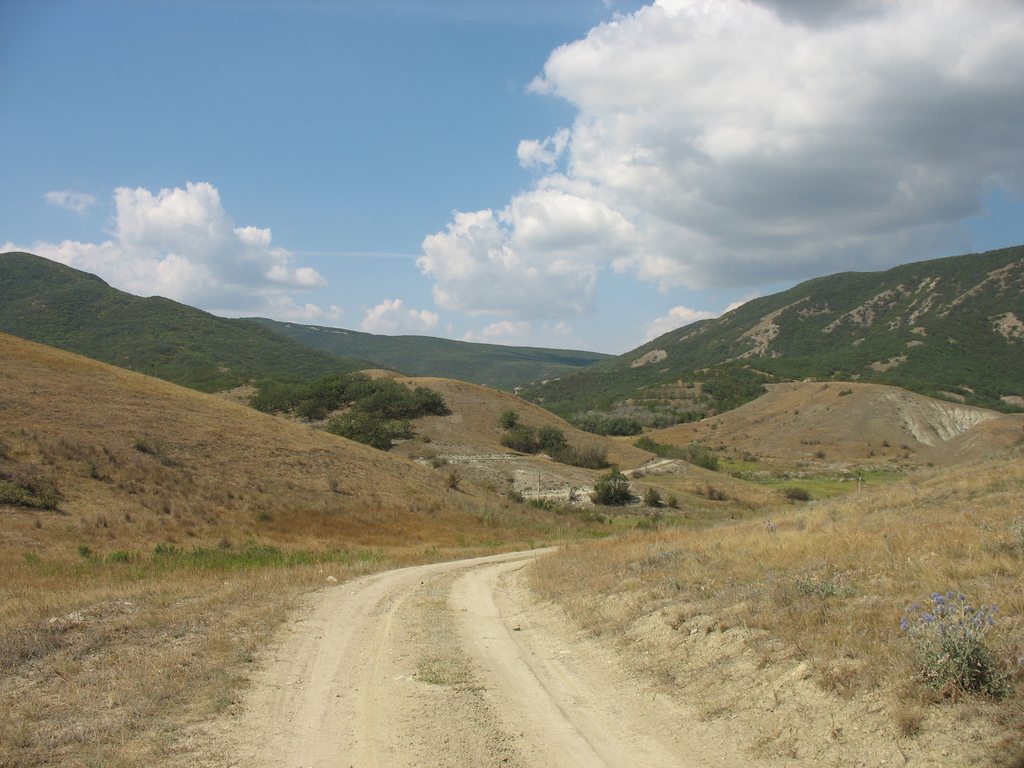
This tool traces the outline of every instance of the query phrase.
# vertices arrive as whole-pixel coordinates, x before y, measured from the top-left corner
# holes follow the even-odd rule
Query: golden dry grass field
[[[487,553],[570,538],[591,527],[572,518],[517,504],[467,483],[452,489],[442,472],[234,403],[0,334],[0,490],[6,503],[0,503],[0,765],[149,766],[171,757],[188,723],[231,706],[256,647],[266,640],[299,593],[386,567]]]
[[[535,588],[565,607],[592,633],[618,638],[625,655],[664,690],[699,703],[704,719],[729,719],[752,758],[818,765],[882,764],[1024,766],[1024,464],[1019,447],[998,457],[953,468],[919,469],[900,482],[831,501],[778,509],[765,518],[696,528],[667,527],[569,547],[539,562],[532,575]],[[900,625],[908,605],[932,606],[931,593],[961,592],[973,606],[999,606],[984,640],[996,686],[974,693],[949,684],[928,685],[914,639]]]

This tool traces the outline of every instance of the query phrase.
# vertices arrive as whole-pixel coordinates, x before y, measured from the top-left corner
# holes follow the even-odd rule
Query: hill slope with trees
[[[286,381],[306,380],[333,373],[356,371],[374,366],[366,361],[344,358],[305,346],[251,321],[224,318],[160,297],[141,298],[113,288],[97,276],[25,252],[0,253],[0,331],[203,391],[219,391],[263,377]]]
[[[805,379],[872,382],[899,386],[923,394],[999,410],[1015,410],[1024,395],[1024,245],[1011,248],[902,265],[884,272],[836,274],[804,282],[784,292],[753,300],[717,318],[700,321],[666,334],[626,354],[524,392],[523,396],[563,415],[592,409],[609,410],[629,400],[669,400],[687,385],[716,378],[731,381],[725,399],[738,392],[749,400],[751,383],[755,394],[760,382]]]
[[[455,379],[509,392],[522,385],[566,375],[611,357],[604,354],[584,351],[495,345],[421,336],[385,336],[337,328],[304,325],[259,318],[252,318],[272,330],[315,348],[343,356],[374,360],[383,366],[409,375]]]

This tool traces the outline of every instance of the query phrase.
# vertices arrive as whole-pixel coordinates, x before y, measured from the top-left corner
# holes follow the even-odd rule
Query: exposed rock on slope
[[[655,441],[682,445],[696,439],[715,449],[725,448],[762,457],[840,461],[894,460],[916,462],[957,462],[1002,450],[1021,438],[1024,415],[1012,415],[921,396],[898,388],[869,384],[808,382],[770,385],[768,394],[735,410],[698,423],[681,425],[651,433]]]
[[[719,366],[744,364],[782,380],[839,380],[892,384],[933,396],[956,393],[968,404],[998,409],[1024,395],[1024,245],[1000,250],[907,264],[882,272],[836,274],[807,281],[783,292],[749,301],[718,318],[703,320],[670,332],[613,360],[600,362],[577,373],[524,392],[526,398],[557,411],[608,409],[608,403],[671,398],[667,393],[681,381],[701,381],[702,371]]]

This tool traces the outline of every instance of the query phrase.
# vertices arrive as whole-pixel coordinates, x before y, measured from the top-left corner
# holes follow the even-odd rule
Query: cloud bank
[[[208,183],[188,183],[185,188],[164,189],[155,194],[143,188],[120,187],[114,192],[115,213],[111,239],[99,244],[66,241],[56,244],[37,242],[29,250],[39,255],[100,276],[118,288],[143,296],[158,295],[225,314],[267,313],[280,318],[320,322],[338,319],[343,312],[336,306],[325,310],[310,304],[298,304],[292,295],[323,287],[327,281],[313,269],[294,266],[291,252],[271,246],[271,230],[248,226],[237,228],[222,206],[218,190]],[[71,193],[51,193],[46,197],[52,204],[73,207],[83,201]],[[9,243],[4,250],[16,248]]]
[[[362,330],[371,333],[388,335],[407,334],[425,334],[436,333],[440,322],[440,316],[436,313],[425,310],[418,311],[406,307],[401,299],[387,300],[365,312],[361,325]]]
[[[435,281],[434,294],[439,307],[475,314],[495,313],[522,318],[572,316],[592,310],[598,272],[609,267],[666,289],[743,287],[852,269],[878,269],[968,246],[958,223],[983,212],[983,196],[996,187],[1018,196],[1024,183],[1024,4],[997,0],[842,0],[831,4],[799,0],[660,0],[636,13],[592,29],[585,39],[555,49],[531,90],[570,102],[578,111],[573,125],[542,139],[524,140],[518,150],[519,163],[539,174],[531,188],[513,197],[504,209],[457,213],[445,231],[426,237],[418,267]]]

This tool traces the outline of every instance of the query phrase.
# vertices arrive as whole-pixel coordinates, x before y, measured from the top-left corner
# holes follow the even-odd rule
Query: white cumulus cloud
[[[579,314],[590,309],[599,270],[609,266],[665,288],[750,286],[848,269],[876,269],[964,246],[960,222],[983,211],[983,196],[996,187],[1016,196],[1024,186],[1024,3],[995,0],[841,0],[833,4],[791,0],[661,0],[594,29],[583,39],[555,49],[531,90],[570,102],[578,111],[572,127],[519,144],[519,162],[542,172],[531,189],[513,197],[503,210],[457,213],[446,231],[425,238],[420,268],[433,279],[439,305],[474,313],[505,312],[522,318]]]
[[[707,311],[691,309],[684,306],[678,306],[670,310],[668,315],[656,319],[648,324],[647,340],[651,340],[682,326],[688,325],[699,320],[717,317],[717,313]]]
[[[336,306],[324,311],[312,305],[298,305],[290,294],[307,292],[326,285],[325,279],[313,269],[294,266],[291,252],[271,246],[271,230],[251,226],[237,227],[223,208],[218,190],[208,183],[188,183],[185,188],[163,189],[155,193],[143,188],[120,187],[113,193],[116,211],[110,239],[98,244],[64,240],[61,244],[38,242],[25,250],[98,275],[116,287],[142,296],[159,295],[209,310],[232,314],[272,312],[281,319],[338,319],[342,311]]]
[[[591,310],[598,269],[607,259],[629,256],[635,236],[632,225],[621,214],[601,202],[570,194],[552,183],[518,196],[499,212],[488,210],[456,214],[447,231],[429,236],[423,241],[423,256],[416,262],[423,272],[435,279],[434,298],[439,307],[471,314],[505,314],[523,317],[553,317],[582,314]]]
[[[418,310],[407,308],[401,299],[392,300],[388,299],[366,311],[361,324],[361,329],[366,332],[389,335],[406,334],[428,334],[438,329],[440,320],[439,314],[425,310]]]
[[[518,346],[537,346],[547,348],[575,348],[581,346],[581,340],[573,327],[563,322],[536,325],[526,320],[504,320],[492,323],[477,331],[469,331],[463,337],[463,341]]]
[[[97,202],[95,197],[86,193],[76,192],[69,190],[53,191],[45,193],[44,198],[49,204],[79,213],[83,213]]]

